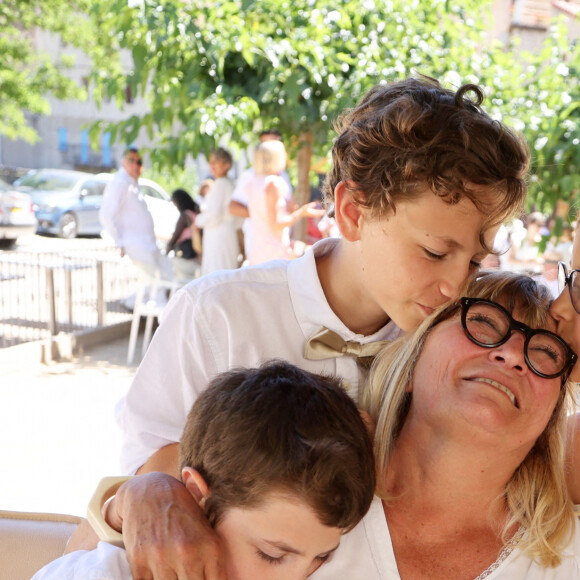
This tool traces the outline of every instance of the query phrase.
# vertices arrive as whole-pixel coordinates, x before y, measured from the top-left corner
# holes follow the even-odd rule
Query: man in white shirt
[[[157,245],[155,236],[153,219],[138,184],[138,180],[142,170],[142,159],[137,148],[130,148],[124,153],[121,163],[121,167],[105,189],[103,201],[99,215],[101,223],[106,231],[111,235],[122,256],[127,255],[135,265],[151,276],[156,276],[168,280],[173,277],[172,267],[166,256],[162,255]]]

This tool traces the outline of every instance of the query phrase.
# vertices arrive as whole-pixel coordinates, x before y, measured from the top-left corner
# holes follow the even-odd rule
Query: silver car
[[[24,193],[16,191],[11,185],[0,179],[0,248],[8,248],[14,244],[19,236],[30,235],[35,233],[37,226],[37,221],[33,209],[32,201],[30,196]]]
[[[105,186],[112,178],[112,174],[104,173],[96,175],[79,171],[56,169],[42,169],[31,171],[14,183],[20,190],[31,195],[38,224],[38,233],[54,234],[62,238],[74,238],[80,235],[100,235],[102,230],[99,218],[99,210],[102,203]],[[156,236],[163,240],[168,240],[173,232],[179,214],[170,197],[160,185],[148,179],[140,178],[139,183],[153,217]]]

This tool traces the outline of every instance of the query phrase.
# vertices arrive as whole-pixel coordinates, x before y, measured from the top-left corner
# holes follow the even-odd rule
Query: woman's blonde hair
[[[526,532],[516,537],[517,546],[544,567],[554,567],[560,563],[561,553],[574,530],[574,510],[567,491],[564,466],[567,414],[574,409],[573,383],[567,380],[562,387],[559,398],[548,424],[524,460],[516,470],[505,489],[505,499],[510,515],[503,528],[503,540],[507,540],[508,532],[516,523]],[[415,367],[428,336],[438,323],[458,312],[456,308],[442,307],[423,322],[417,330],[388,345],[377,358],[372,368],[368,387],[361,395],[360,406],[370,414],[376,423],[375,450],[378,473],[385,473],[393,447],[404,423],[411,404],[412,394],[405,389],[412,379]],[[548,310],[552,299],[547,289],[527,276],[504,272],[487,272],[469,282],[463,295],[499,301],[512,313],[516,308],[521,321],[535,328],[546,328],[549,318]]]
[[[256,175],[274,175],[278,174],[284,170],[286,165],[286,151],[282,142],[273,140],[275,141],[266,141],[259,144],[254,154],[253,168]]]

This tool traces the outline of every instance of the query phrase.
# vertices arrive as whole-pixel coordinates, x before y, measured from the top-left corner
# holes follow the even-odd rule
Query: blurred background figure
[[[211,153],[209,162],[211,174],[215,181],[208,190],[201,208],[201,213],[197,215],[194,222],[197,227],[203,229],[203,249],[201,265],[201,274],[204,275],[218,270],[238,268],[239,263],[239,246],[237,230],[239,226],[238,221],[229,211],[230,200],[234,189],[234,183],[227,175],[232,165],[233,161],[231,154],[223,148],[219,148]]]
[[[240,176],[237,181],[230,203],[230,212],[237,217],[244,219],[242,227],[242,235],[244,252],[245,256],[249,255],[251,244],[251,225],[246,192],[246,186],[248,182],[254,175],[254,167],[249,167]],[[293,190],[288,173],[285,168],[278,174],[285,182],[287,186],[286,194],[287,208],[289,212],[293,211],[297,207],[292,195]],[[277,129],[266,129],[259,134],[259,140],[261,144],[268,141],[277,141],[282,142],[282,135]]]
[[[215,181],[211,178],[207,178],[202,181],[199,186],[198,192],[194,200],[200,207],[202,206],[205,198],[209,190]]]
[[[157,245],[152,217],[139,186],[138,179],[141,174],[143,162],[138,149],[130,148],[125,151],[122,159],[120,168],[105,188],[102,205],[100,209],[99,216],[102,225],[106,232],[112,237],[122,256],[127,255],[137,267],[150,276],[170,281],[173,277],[173,271],[170,263],[166,256],[161,253]]]
[[[535,279],[540,283],[546,286],[550,291],[553,298],[557,298],[560,294],[558,280],[558,265],[559,261],[562,261],[562,254],[555,249],[551,249],[544,252],[541,260],[542,264],[542,272]]]
[[[184,189],[176,189],[172,194],[172,201],[180,213],[173,234],[166,247],[167,254],[173,251],[174,255],[172,260],[172,264],[175,274],[178,279],[188,279],[196,277],[200,272],[200,257],[193,241],[196,216],[200,213],[200,207]]]
[[[510,234],[511,246],[509,257],[509,265],[512,270],[523,272],[536,273],[542,270],[539,261],[539,248],[538,244],[541,240],[543,235],[549,232],[545,229],[546,220],[541,212],[532,212],[526,216],[525,223],[519,220],[515,220]]]
[[[292,250],[290,235],[290,227],[303,217],[320,217],[325,214],[323,209],[315,209],[316,202],[309,203],[291,212],[287,209],[288,185],[280,175],[286,164],[286,153],[283,143],[279,141],[267,141],[260,144],[254,153],[253,174],[246,182],[244,190],[250,217],[250,232],[251,242],[247,256],[248,264],[253,265],[276,259],[291,259],[295,256]]]

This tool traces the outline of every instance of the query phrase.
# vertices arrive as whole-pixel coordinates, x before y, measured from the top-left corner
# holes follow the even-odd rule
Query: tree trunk
[[[312,153],[312,135],[309,131],[300,135],[299,140],[299,147],[296,158],[297,162],[298,183],[296,188],[295,199],[298,205],[301,206],[309,202],[310,198],[310,173]],[[295,225],[293,229],[293,237],[297,240],[305,241],[306,237],[307,225],[306,219],[301,219]]]

